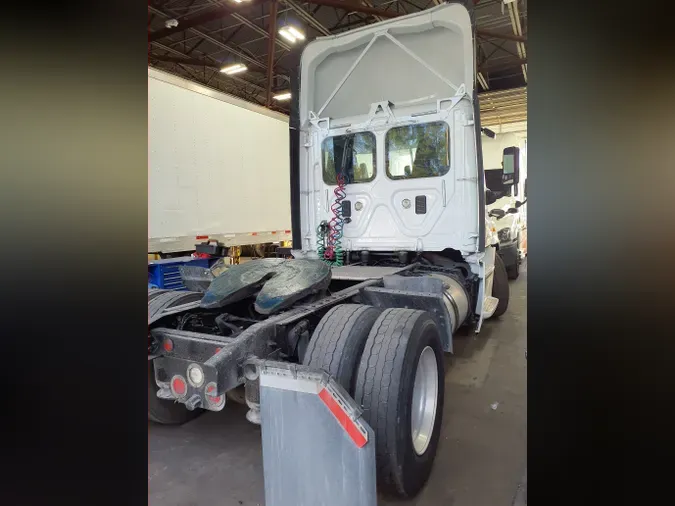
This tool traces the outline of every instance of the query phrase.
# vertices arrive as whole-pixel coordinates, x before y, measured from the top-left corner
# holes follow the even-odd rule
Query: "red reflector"
[[[174,346],[172,340],[168,339],[165,339],[163,343],[163,347],[165,351],[170,352],[173,350]]]
[[[220,352],[222,348],[218,347],[217,347],[214,354],[218,353]]]
[[[286,232],[287,234],[292,232],[290,231],[292,230],[285,230],[285,234]]]
[[[207,385],[205,389],[205,393],[206,399],[208,403],[209,409],[216,411],[222,409],[225,404],[225,398],[223,394],[217,395],[217,386],[215,382],[212,382]]]
[[[367,440],[344,410],[342,408],[335,400],[329,392],[324,388],[319,392],[319,396],[335,417],[340,425],[342,426],[359,449],[366,444]]]
[[[172,383],[172,388],[175,394],[179,396],[184,396],[187,390],[187,386],[184,380],[180,377],[177,376],[173,378]]]

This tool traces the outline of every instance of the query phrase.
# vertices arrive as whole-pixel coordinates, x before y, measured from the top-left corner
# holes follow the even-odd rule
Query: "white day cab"
[[[318,38],[305,46],[291,81],[290,152],[290,199],[293,259],[259,259],[231,267],[212,281],[204,293],[149,290],[148,372],[149,376],[149,419],[164,424],[182,423],[206,411],[222,411],[228,399],[246,403],[248,420],[262,425],[266,504],[376,505],[375,484],[383,494],[398,497],[415,497],[429,477],[439,443],[444,403],[444,353],[453,353],[453,339],[461,325],[479,331],[485,319],[501,316],[508,308],[509,288],[505,266],[496,253],[499,241],[488,216],[475,79],[474,25],[471,12],[462,4],[450,3],[334,36]],[[518,157],[505,156],[503,186],[513,185],[519,178]],[[324,479],[338,472],[341,479]]]

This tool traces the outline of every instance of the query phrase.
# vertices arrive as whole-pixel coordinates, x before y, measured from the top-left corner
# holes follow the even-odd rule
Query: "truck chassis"
[[[224,408],[228,395],[244,386],[248,421],[260,424],[260,380],[253,372],[260,360],[302,364],[316,371],[329,373],[349,395],[356,396],[357,368],[370,375],[370,365],[358,365],[378,325],[388,324],[395,337],[376,344],[385,348],[399,342],[407,343],[414,326],[403,327],[401,318],[424,323],[428,339],[437,343],[435,374],[434,412],[442,404],[443,352],[452,352],[452,337],[460,325],[477,321],[473,309],[477,295],[478,278],[465,263],[448,261],[440,267],[421,255],[405,266],[392,259],[388,265],[368,266],[350,265],[329,269],[330,284],[304,294],[302,299],[273,314],[265,315],[255,310],[255,299],[271,277],[255,282],[244,296],[221,307],[205,307],[205,293],[152,289],[148,291],[149,321],[148,352],[149,374],[149,419],[160,423],[171,424],[182,423],[205,411],[219,411]],[[431,469],[414,470],[415,479],[395,475],[378,480],[394,496],[413,496],[425,482]],[[415,429],[415,413],[409,414],[414,432],[426,431],[425,439],[432,439],[431,463],[438,437],[431,434],[440,431],[440,415],[434,413],[429,423],[420,413],[420,429]],[[322,261],[261,259],[248,262],[263,267],[269,262],[275,270],[285,263],[292,263],[295,269],[303,262],[325,265]],[[398,388],[412,392],[413,375],[421,362],[405,368],[411,372]],[[392,378],[375,380],[377,390],[386,392]],[[233,267],[221,276],[235,276],[238,269],[243,270],[243,265]],[[329,345],[313,343],[311,357],[306,351],[313,340],[322,340]],[[347,316],[338,325],[332,324],[340,314]],[[420,404],[412,400],[406,409]],[[408,436],[403,438],[405,445],[410,441]]]

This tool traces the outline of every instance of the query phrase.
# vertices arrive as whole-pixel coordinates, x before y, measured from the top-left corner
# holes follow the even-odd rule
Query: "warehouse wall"
[[[173,83],[187,81],[149,69],[148,95],[149,109],[149,238],[212,234],[258,232],[290,229],[289,135],[287,118],[192,83],[188,84],[194,89],[186,89]]]

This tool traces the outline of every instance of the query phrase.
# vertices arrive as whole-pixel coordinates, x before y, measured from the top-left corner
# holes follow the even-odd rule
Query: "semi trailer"
[[[148,252],[165,255],[194,251],[196,244],[212,241],[227,247],[291,241],[288,140],[288,120],[287,116],[154,68],[148,67],[148,93],[149,111],[148,134],[149,195]],[[264,139],[265,148],[261,149],[257,139]]]
[[[480,331],[485,319],[498,317],[507,310],[509,298],[507,272],[497,252],[498,238],[486,209],[492,198],[486,191],[481,152],[479,109],[475,83],[475,38],[471,7],[457,2],[332,36],[318,38],[305,46],[296,72],[291,76],[290,157],[290,202],[293,243],[292,259],[260,259],[233,266],[212,280],[205,293],[148,290],[149,321],[148,352],[149,419],[166,424],[181,424],[206,411],[221,411],[229,399],[247,403],[249,421],[262,424],[266,482],[297,489],[304,486],[329,487],[328,479],[313,484],[268,476],[272,469],[279,472],[279,460],[265,461],[270,452],[301,445],[322,419],[300,409],[283,410],[298,399],[299,391],[318,394],[357,447],[373,447],[373,471],[380,492],[397,497],[414,497],[428,479],[438,446],[444,400],[444,353],[453,353],[453,338],[462,325]],[[269,390],[299,389],[283,403],[274,405]],[[516,184],[520,173],[517,161],[504,184]],[[330,377],[317,390],[311,385],[312,374]],[[296,465],[311,473],[317,461],[299,459]],[[321,458],[347,458],[345,450]],[[359,480],[367,482],[370,468],[366,466]],[[338,496],[352,488],[338,485]],[[282,466],[287,474],[297,466]],[[306,499],[293,504],[317,504]]]

